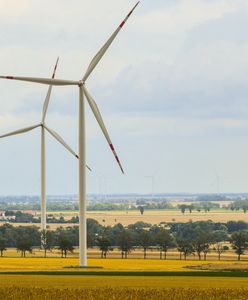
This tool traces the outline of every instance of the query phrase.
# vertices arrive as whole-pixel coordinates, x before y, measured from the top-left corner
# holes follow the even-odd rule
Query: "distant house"
[[[5,211],[1,211],[0,209],[0,217],[5,217]]]

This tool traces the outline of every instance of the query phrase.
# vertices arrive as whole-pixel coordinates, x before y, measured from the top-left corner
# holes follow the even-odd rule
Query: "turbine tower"
[[[41,128],[41,231],[46,230],[46,161],[45,140],[45,131],[46,131],[61,144],[72,154],[78,159],[78,156],[71,148],[62,138],[59,134],[47,126],[45,122],[48,107],[51,95],[52,89],[52,85],[50,85],[43,105],[43,109],[41,122],[37,124],[8,133],[0,136],[0,138],[4,138],[10,136],[16,135],[28,132],[39,127]],[[52,77],[54,79],[55,75],[59,59],[57,59],[54,69]],[[88,166],[86,167],[91,170]]]
[[[79,159],[79,250],[80,266],[85,267],[87,266],[87,239],[86,216],[86,174],[84,166],[86,165],[86,152],[85,146],[86,142],[85,137],[85,97],[101,129],[118,164],[123,174],[124,172],[121,164],[114,147],[103,121],[102,117],[96,103],[86,88],[85,84],[87,80],[104,55],[135,9],[139,3],[138,1],[136,4],[126,17],[94,57],[90,63],[82,79],[77,81],[73,80],[64,80],[58,79],[26,77],[0,76],[0,78],[38,83],[53,86],[78,86],[79,90],[79,108],[78,137]]]

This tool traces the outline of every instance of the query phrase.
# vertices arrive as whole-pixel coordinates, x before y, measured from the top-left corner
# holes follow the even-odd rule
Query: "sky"
[[[87,172],[87,185],[88,193],[161,193],[185,192],[192,193],[248,192],[248,2],[244,0],[141,0],[140,4],[89,79],[87,86],[98,105],[125,171],[125,176],[121,174],[104,138],[90,109],[86,107],[87,141],[87,162],[94,172]],[[56,78],[78,80],[83,77],[89,62],[135,3],[135,1],[123,0],[74,0],[70,1],[62,0],[0,0],[0,75],[50,77],[57,57],[60,57]],[[40,193],[40,128],[28,133],[0,140],[0,195],[31,195]],[[47,91],[47,86],[14,81],[0,80],[0,134],[40,122],[43,102]],[[47,194],[78,194],[78,161],[47,134],[46,142],[47,174]],[[72,148],[77,151],[78,92],[76,87],[54,87],[47,117],[47,125],[59,132]]]

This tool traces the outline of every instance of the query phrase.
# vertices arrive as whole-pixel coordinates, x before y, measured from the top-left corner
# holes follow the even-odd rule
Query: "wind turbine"
[[[85,137],[85,103],[84,98],[86,98],[91,109],[101,129],[118,164],[123,174],[124,172],[121,164],[114,147],[106,128],[99,110],[96,103],[86,88],[85,84],[87,80],[104,55],[135,9],[139,3],[138,1],[136,4],[126,17],[94,57],[90,63],[82,79],[78,81],[72,80],[67,80],[44,78],[24,77],[4,76],[0,76],[0,78],[7,79],[24,81],[49,85],[52,86],[79,86],[79,116],[78,133],[79,155],[79,252],[80,266],[85,267],[87,266],[87,238],[86,215],[86,174],[84,166],[86,165],[86,155],[85,146],[86,142]]]
[[[45,148],[45,131],[46,131],[61,144],[71,153],[78,159],[78,156],[71,148],[62,138],[59,134],[47,126],[45,122],[46,117],[52,89],[52,85],[50,85],[44,102],[43,107],[42,118],[40,123],[5,134],[0,136],[0,138],[4,138],[10,136],[16,135],[28,132],[39,127],[41,128],[41,231],[46,230],[46,158],[45,153],[46,155]],[[53,72],[52,78],[54,79],[59,59],[57,59]],[[90,170],[88,166],[86,167]]]

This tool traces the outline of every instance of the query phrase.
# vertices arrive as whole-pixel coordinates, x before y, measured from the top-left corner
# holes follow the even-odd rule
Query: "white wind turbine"
[[[41,122],[32,126],[20,129],[0,136],[1,139],[6,137],[20,134],[25,133],[39,127],[41,128],[41,230],[46,230],[46,162],[45,141],[45,132],[46,130],[60,143],[70,152],[78,159],[78,156],[71,148],[62,138],[59,134],[47,126],[45,122],[48,107],[50,99],[52,89],[52,85],[50,85],[43,105],[43,109]],[[57,59],[54,69],[52,77],[54,79],[55,75],[59,59]],[[90,170],[88,166],[86,167]]]
[[[85,113],[84,96],[85,96],[92,111],[108,143],[123,174],[124,172],[120,162],[103,121],[102,117],[96,103],[88,91],[85,86],[86,81],[100,61],[126,22],[139,3],[138,1],[136,4],[126,17],[94,57],[90,63],[88,68],[82,79],[78,81],[70,80],[53,79],[45,78],[24,77],[4,76],[0,76],[0,78],[7,79],[24,81],[36,83],[45,84],[52,86],[79,86],[79,122],[78,126],[79,160],[79,250],[80,266],[87,266],[87,238],[86,215],[86,174],[84,166],[86,165],[86,155],[85,146],[86,142],[85,137]]]

